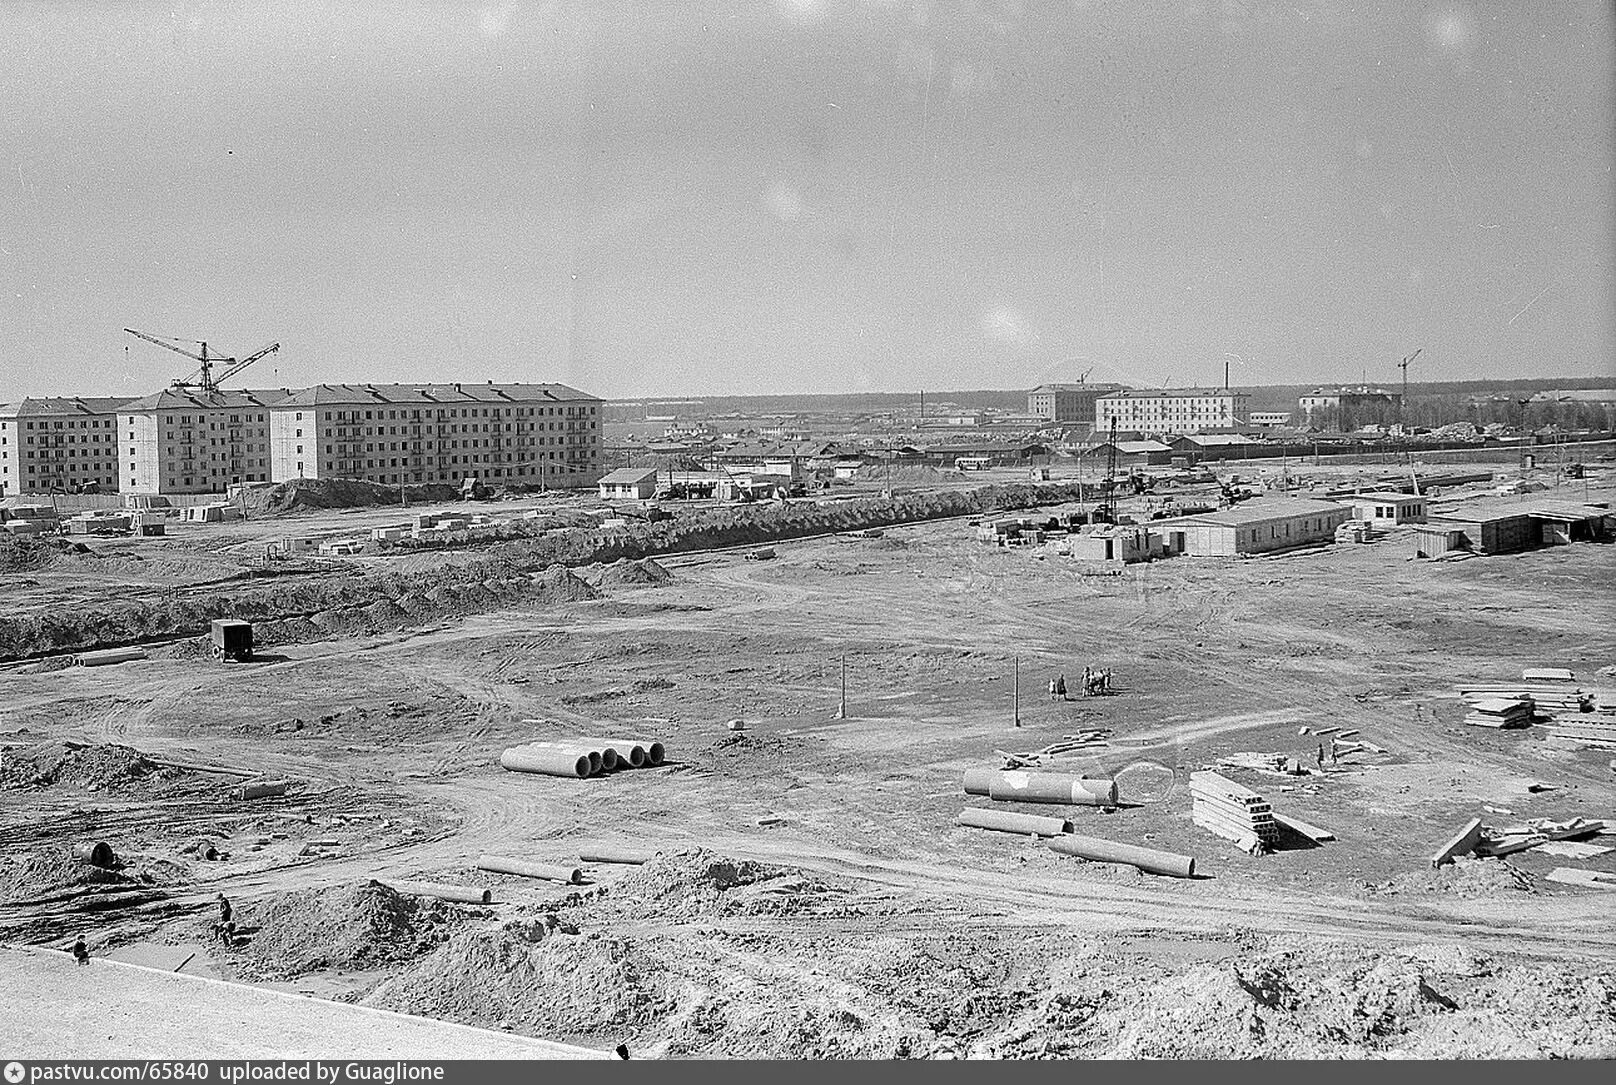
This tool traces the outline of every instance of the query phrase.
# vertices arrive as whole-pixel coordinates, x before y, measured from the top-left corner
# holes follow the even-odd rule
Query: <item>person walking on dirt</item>
[[[1083,696],[1087,696],[1092,693],[1093,687],[1092,673],[1090,667],[1086,665],[1084,670],[1082,690]]]
[[[81,933],[77,937],[71,949],[72,954],[75,959],[77,964],[81,966],[89,963],[90,957],[84,937]]]
[[[1332,765],[1337,764],[1339,755],[1338,746],[1336,741],[1333,737],[1330,746],[1330,760]]]
[[[1318,744],[1317,751],[1317,765],[1320,769],[1324,767],[1325,759],[1324,747],[1322,742]]]
[[[1066,681],[1063,673],[1057,677],[1055,690],[1058,700],[1063,701],[1068,700],[1068,693]]]
[[[1056,696],[1057,683],[1055,679],[1050,679],[1048,685],[1048,696],[1051,701],[1055,700]]]
[[[219,917],[213,926],[214,933],[221,941],[228,945],[233,945],[234,939],[233,909],[228,899],[223,893],[218,893],[217,897],[219,912]]]

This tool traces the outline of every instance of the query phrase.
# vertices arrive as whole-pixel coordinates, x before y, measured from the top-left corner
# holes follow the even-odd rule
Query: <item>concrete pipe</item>
[[[492,903],[492,891],[486,888],[427,882],[391,880],[378,880],[378,883],[386,886],[401,894],[431,897],[456,902],[488,905]]]
[[[599,845],[580,851],[579,860],[586,863],[597,863],[643,865],[655,857],[655,852],[609,845]]]
[[[988,768],[978,767],[965,770],[963,781],[965,794],[985,796],[989,795],[991,780],[997,775],[999,770]]]
[[[109,844],[103,841],[92,841],[74,844],[70,850],[74,859],[96,867],[109,868],[115,864],[116,858],[113,850]]]
[[[287,792],[289,785],[288,781],[265,781],[261,782],[244,784],[232,790],[231,797],[238,802],[260,798],[284,796]]]
[[[534,746],[507,748],[501,755],[500,762],[503,768],[512,771],[578,778],[588,778],[594,771],[588,754]]]
[[[1062,835],[1068,831],[1070,824],[1066,819],[981,808],[966,808],[955,818],[958,825],[1018,834],[1051,837]]]
[[[581,869],[528,861],[503,856],[484,854],[479,857],[477,866],[480,870],[579,885],[582,881]]]
[[[1107,779],[1092,779],[1066,774],[1019,771],[1003,771],[995,774],[989,784],[989,796],[996,801],[1009,801],[1100,806],[1115,806],[1117,801],[1115,781]]]
[[[608,748],[615,753],[618,769],[643,767],[648,759],[646,744],[638,740],[597,738],[592,737],[579,740],[583,744],[602,748],[603,755]]]
[[[608,746],[599,751],[602,771],[609,772],[615,771],[619,768],[620,762],[619,754],[615,748]]]
[[[659,766],[664,762],[665,754],[664,744],[659,741],[653,740],[645,746],[647,757],[647,764],[653,767]]]
[[[1091,861],[1131,865],[1147,872],[1171,877],[1188,878],[1194,876],[1195,858],[1107,840],[1078,835],[1063,835],[1049,839],[1046,844],[1054,851]]]

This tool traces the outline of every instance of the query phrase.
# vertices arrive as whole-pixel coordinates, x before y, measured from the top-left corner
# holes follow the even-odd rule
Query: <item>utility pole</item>
[[[1016,655],[1014,665],[1013,692],[1013,725],[1018,728],[1022,725],[1019,713],[1019,655]]]
[[[838,720],[847,718],[847,668],[845,652],[841,658],[841,692],[840,705],[837,716]]]

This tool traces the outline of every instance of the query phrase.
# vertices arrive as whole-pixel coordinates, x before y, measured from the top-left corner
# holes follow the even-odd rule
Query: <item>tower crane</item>
[[[1094,518],[1097,522],[1112,524],[1116,523],[1116,473],[1118,461],[1117,435],[1118,429],[1118,418],[1114,414],[1110,420],[1107,456],[1107,475],[1102,503],[1096,511]]]
[[[207,342],[156,336],[133,329],[125,328],[126,333],[170,350],[201,363],[199,368],[186,376],[172,381],[171,386],[177,388],[198,388],[205,393],[216,392],[220,383],[238,373],[254,362],[281,349],[279,342],[273,343],[242,359],[209,354]],[[200,353],[195,353],[182,347],[179,343],[200,346]],[[214,370],[218,367],[224,367],[223,372],[215,375]]]
[[[1402,359],[1397,365],[1402,370],[1402,398],[1400,402],[1400,411],[1406,408],[1407,388],[1407,375],[1409,364],[1422,352],[1423,346]]]

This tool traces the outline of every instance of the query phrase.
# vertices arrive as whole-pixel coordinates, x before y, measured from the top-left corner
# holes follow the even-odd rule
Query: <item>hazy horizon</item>
[[[171,3],[13,3],[0,8],[0,178],[13,195],[0,203],[0,400],[55,394],[144,395],[194,367],[120,329],[208,340],[211,350],[242,356],[276,340],[283,349],[237,377],[235,387],[436,380],[559,381],[610,399],[1027,387],[1079,377],[1144,386],[1221,384],[1227,358],[1233,385],[1400,383],[1396,360],[1420,348],[1409,382],[1611,375],[1616,323],[1613,103],[1616,15],[1608,3],[1168,4],[762,0],[658,6],[646,12],[606,2],[465,5],[361,0],[333,6],[221,0]]]

